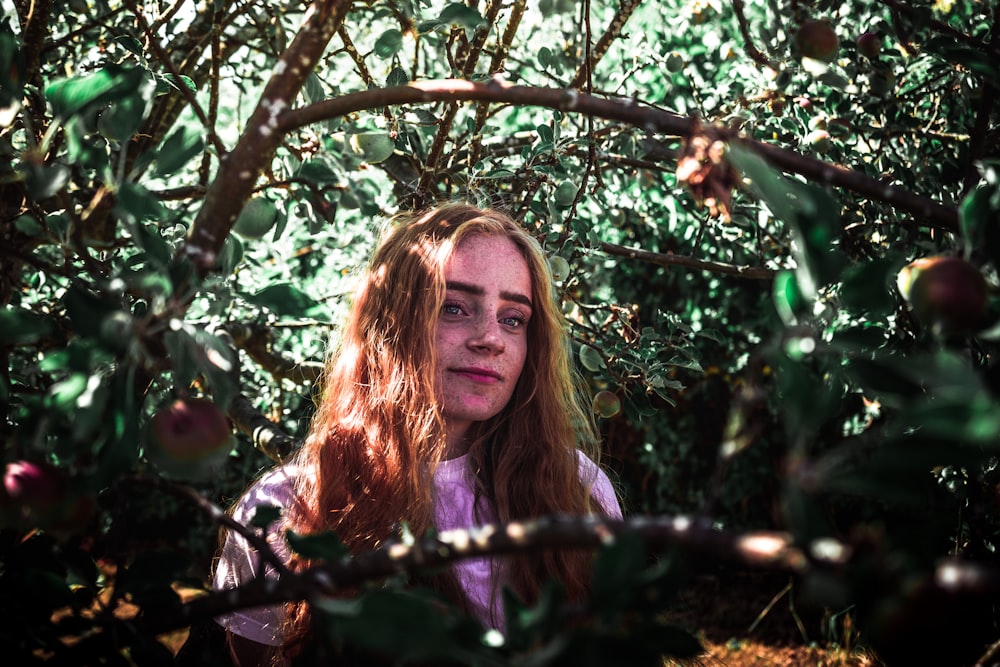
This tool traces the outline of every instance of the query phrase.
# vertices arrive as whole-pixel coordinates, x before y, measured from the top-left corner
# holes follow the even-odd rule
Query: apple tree
[[[170,0],[3,0],[0,39],[0,351],[4,485],[0,493],[0,638],[16,663],[147,664],[224,661],[212,615],[258,604],[308,598],[321,613],[316,657],[374,651],[397,659],[490,664],[621,661],[643,665],[698,654],[693,632],[662,620],[691,565],[717,562],[790,573],[803,603],[847,619],[888,664],[985,662],[997,638],[1000,376],[997,360],[1000,221],[999,41],[996,8],[983,3],[909,1],[607,0],[322,0],[294,3]],[[322,364],[356,274],[390,214],[454,197],[509,209],[543,244],[612,468],[632,517],[622,523],[551,518],[520,528],[529,539],[446,545],[418,535],[401,556],[376,551],[346,562],[333,536],[289,536],[293,548],[327,563],[308,573],[250,585],[233,598],[208,592],[206,581],[220,525],[255,539],[262,525],[236,526],[223,511],[263,467],[284,461],[307,429]],[[563,605],[556,585],[535,601],[508,600],[508,636],[489,633],[406,587],[404,574],[484,552],[583,547],[596,550],[593,596],[584,609]],[[338,588],[369,582],[373,590],[355,601],[336,598]],[[950,639],[926,646],[932,632]]]

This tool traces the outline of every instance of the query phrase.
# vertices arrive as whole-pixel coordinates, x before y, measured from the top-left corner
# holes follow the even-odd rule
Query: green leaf
[[[410,79],[408,74],[403,68],[396,66],[390,72],[386,80],[386,86],[389,87],[403,86],[409,83]]]
[[[65,187],[69,181],[71,174],[69,167],[58,163],[49,165],[39,164],[31,162],[22,162],[17,169],[23,174],[29,196],[36,201],[40,201],[51,198]]]
[[[7,21],[3,21],[0,25],[0,110],[20,104],[24,81],[24,73],[25,65],[19,42]]]
[[[180,90],[182,86],[193,92],[197,92],[197,86],[192,78],[185,75],[180,75],[179,81],[173,74],[157,75],[156,82],[155,95],[161,95],[167,93],[171,90]]]
[[[273,505],[258,505],[255,509],[254,514],[249,522],[253,526],[264,529],[279,519],[280,519],[282,512],[281,508]]]
[[[52,336],[55,332],[54,320],[23,309],[8,307],[0,311],[0,343],[18,345],[34,343]]]
[[[308,295],[290,283],[276,283],[263,288],[246,299],[252,303],[269,309],[279,316],[300,317],[311,316],[322,311],[322,306]]]
[[[439,16],[439,21],[445,24],[462,26],[467,30],[474,30],[482,26],[486,25],[486,21],[478,10],[463,3],[454,2],[449,4],[444,8]]]
[[[64,413],[72,412],[76,407],[77,400],[87,387],[88,379],[87,374],[77,373],[70,376],[64,380],[57,382],[50,388],[46,398],[46,407]]]
[[[841,289],[841,298],[844,305],[855,313],[887,316],[896,310],[896,300],[893,288],[895,277],[903,263],[894,257],[881,258],[856,262],[852,264],[844,271]]]
[[[339,181],[339,176],[329,165],[325,159],[317,157],[311,158],[302,163],[297,171],[297,177],[315,183],[333,183]]]
[[[63,300],[73,330],[83,336],[95,337],[99,336],[101,323],[107,315],[119,309],[118,305],[98,296],[79,285],[71,285],[66,291]]]
[[[804,298],[813,299],[817,290],[839,278],[844,258],[833,250],[840,234],[840,205],[829,193],[812,185],[788,178],[769,166],[760,156],[737,144],[730,144],[727,156],[732,165],[750,180],[749,187],[773,213],[788,225],[795,241],[793,247],[797,264],[798,282]]]
[[[118,65],[108,64],[98,71],[88,75],[59,80],[46,87],[45,95],[52,106],[54,115],[64,120],[93,106],[102,105],[134,93],[142,82],[145,70],[140,67],[125,67]]]
[[[144,57],[142,46],[140,41],[131,35],[120,35],[114,38],[116,42],[132,54],[140,57]]]
[[[294,552],[304,558],[332,562],[337,561],[348,555],[348,549],[333,531],[325,531],[320,533],[301,535],[291,530],[286,530],[285,535],[289,545]]]
[[[374,47],[374,51],[377,56],[383,59],[387,59],[392,57],[402,49],[402,42],[403,36],[400,30],[392,28],[382,33],[375,42]]]
[[[960,202],[959,213],[960,226],[968,246],[972,248],[982,248],[987,252],[995,265],[1000,267],[1000,225],[997,221],[1000,214],[1000,183],[996,182],[980,184]]]
[[[645,568],[646,560],[646,550],[643,540],[635,535],[625,534],[618,537],[615,542],[599,551],[594,560],[592,581],[591,604],[598,610],[609,612],[627,607],[637,593],[635,585]]]
[[[809,303],[804,296],[796,278],[795,272],[790,270],[783,270],[776,275],[772,286],[772,297],[779,316],[787,326],[794,325],[801,316],[808,313]]]
[[[155,174],[160,175],[168,175],[174,173],[182,167],[193,157],[202,151],[205,144],[200,130],[192,126],[183,125],[166,138],[159,148],[155,161]]]
[[[45,232],[45,228],[29,214],[25,213],[24,215],[18,217],[14,222],[14,228],[26,236],[40,236]]]

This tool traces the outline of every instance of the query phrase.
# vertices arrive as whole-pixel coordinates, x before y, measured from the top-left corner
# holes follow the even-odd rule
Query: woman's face
[[[465,238],[457,247],[445,268],[446,296],[438,321],[436,335],[437,366],[435,370],[436,394],[446,422],[449,458],[463,454],[469,446],[464,440],[470,424],[494,417],[509,402],[525,362],[528,342],[528,321],[532,314],[532,280],[527,262],[514,242],[505,236],[480,234]]]

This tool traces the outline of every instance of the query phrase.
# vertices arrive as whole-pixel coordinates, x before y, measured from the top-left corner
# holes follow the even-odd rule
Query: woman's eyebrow
[[[485,290],[480,286],[460,281],[446,281],[446,289],[456,291],[463,292],[477,296],[481,296],[485,294]],[[517,292],[501,291],[500,296],[505,300],[521,303],[531,308],[532,302],[529,296]]]

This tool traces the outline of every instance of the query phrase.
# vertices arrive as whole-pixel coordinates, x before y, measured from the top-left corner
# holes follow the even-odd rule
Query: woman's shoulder
[[[622,510],[612,482],[606,472],[582,450],[577,449],[578,469],[579,478],[584,485],[590,488],[591,495],[598,503],[609,517],[618,519],[622,518]]]
[[[272,506],[283,509],[292,504],[296,493],[296,480],[300,473],[300,469],[294,465],[285,465],[271,469],[263,474],[247,488],[238,501],[233,511],[233,518],[242,523],[249,521],[258,507],[263,506]]]

